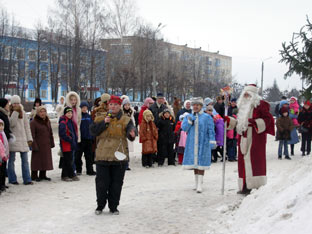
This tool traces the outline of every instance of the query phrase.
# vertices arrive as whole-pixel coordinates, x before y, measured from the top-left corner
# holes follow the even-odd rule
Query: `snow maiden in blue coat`
[[[189,169],[194,170],[195,178],[195,188],[198,193],[202,193],[202,188],[203,178],[205,170],[209,169],[211,162],[211,149],[214,148],[216,143],[215,140],[214,123],[212,117],[202,111],[203,103],[203,98],[192,98],[191,103],[193,108],[193,112],[185,117],[183,121],[182,126],[183,131],[187,132],[187,138],[184,156],[183,163],[183,169]]]

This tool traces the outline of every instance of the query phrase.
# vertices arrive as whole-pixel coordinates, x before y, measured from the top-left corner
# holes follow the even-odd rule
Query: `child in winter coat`
[[[182,115],[179,116],[179,120],[176,125],[175,130],[175,135],[177,139],[176,142],[176,151],[178,155],[178,164],[181,165],[182,165],[184,153],[186,142],[187,137],[187,133],[186,132],[182,130],[181,126],[184,118],[190,113],[187,112]]]
[[[278,157],[278,159],[282,159],[282,149],[284,146],[284,151],[285,159],[291,160],[290,159],[292,158],[289,157],[288,148],[288,140],[290,140],[290,134],[292,130],[294,127],[293,123],[291,119],[288,115],[288,108],[284,107],[282,107],[280,111],[280,113],[283,115],[276,120],[277,132],[277,140],[279,140]]]
[[[9,146],[8,141],[6,135],[4,131],[4,122],[1,118],[0,120],[0,193],[6,190],[5,181],[5,175],[6,167],[6,163],[9,157]]]
[[[222,158],[223,157],[224,143],[224,123],[223,119],[220,114],[217,114],[213,116],[215,127],[215,137],[217,145],[216,150],[215,148],[212,152],[213,156],[213,162],[217,162],[218,154],[219,152]]]
[[[237,161],[236,156],[237,158],[237,135],[236,128],[229,130],[227,130],[226,153],[227,151],[228,160],[229,162],[233,162]],[[237,118],[236,115],[232,114],[232,117],[236,119]]]
[[[86,162],[86,171],[87,175],[94,175],[96,174],[93,169],[92,147],[92,142],[93,138],[90,133],[89,128],[89,127],[93,122],[91,117],[92,116],[88,114],[88,108],[89,106],[87,102],[83,101],[80,106],[82,113],[82,117],[80,127],[81,137],[81,141],[78,145],[77,156],[75,159],[77,175],[81,175],[82,171],[82,166],[83,164],[81,159],[83,154],[84,154]]]
[[[175,161],[173,149],[174,139],[174,122],[172,114],[171,116],[171,112],[169,109],[165,109],[161,114],[160,112],[160,117],[157,126],[159,130],[159,143],[160,149],[158,149],[158,156],[157,154],[158,160],[158,164],[159,166],[163,166],[165,158],[168,157],[168,165],[175,165]]]
[[[143,114],[143,118],[140,127],[140,133],[139,131],[140,137],[140,142],[142,142],[142,166],[147,168],[152,167],[153,159],[154,158],[156,153],[157,153],[157,149],[158,131],[154,122],[154,118],[152,113],[149,109],[145,110]]]
[[[294,127],[291,133],[291,139],[288,143],[291,147],[291,154],[293,157],[294,153],[294,146],[299,142],[299,138],[297,130],[297,127],[299,127],[298,117],[299,111],[299,105],[296,98],[295,97],[291,97],[290,99],[289,110],[289,116],[292,120],[293,124],[294,124],[295,128]]]
[[[73,110],[69,107],[65,107],[64,110],[64,116],[61,117],[59,121],[59,133],[60,143],[62,154],[63,159],[62,166],[62,174],[61,176],[63,181],[69,182],[70,181],[77,181],[80,179],[74,174],[73,167],[73,152],[76,150],[77,146],[77,136],[76,131],[77,133],[76,126],[72,120],[73,114]]]

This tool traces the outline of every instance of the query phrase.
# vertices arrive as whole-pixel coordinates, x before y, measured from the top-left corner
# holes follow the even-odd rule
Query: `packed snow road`
[[[1,212],[0,223],[0,233],[131,233],[227,233],[233,223],[229,222],[223,222],[223,218],[232,219],[233,215],[240,205],[244,197],[236,194],[237,190],[237,162],[228,162],[226,168],[226,184],[225,195],[221,196],[222,163],[213,164],[204,177],[203,193],[199,194],[193,190],[194,178],[192,171],[183,171],[180,166],[167,166],[146,169],[141,167],[140,144],[136,140],[135,145],[135,152],[131,154],[130,166],[132,170],[126,173],[119,209],[121,215],[117,216],[111,215],[106,207],[102,215],[96,216],[94,212],[96,205],[95,186],[94,177],[85,175],[85,171],[78,182],[62,182],[60,176],[61,172],[58,166],[59,157],[57,153],[58,147],[53,150],[54,170],[46,174],[53,179],[49,182],[34,182],[34,185],[22,185],[20,162],[20,157],[16,161],[16,170],[20,185],[10,185],[9,189],[0,196],[0,208]],[[290,170],[292,162],[301,160],[298,153],[299,146],[295,145],[297,154],[292,161],[277,161],[277,145],[273,137],[269,137],[267,149],[268,155],[268,181],[273,176],[284,176],[284,167]],[[58,143],[57,133],[55,130],[55,139]]]

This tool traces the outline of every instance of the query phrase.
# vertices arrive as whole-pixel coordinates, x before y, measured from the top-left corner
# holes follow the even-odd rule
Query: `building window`
[[[29,89],[29,98],[35,98],[35,90],[31,89]]]
[[[25,77],[25,73],[24,69],[20,69],[19,72],[19,77],[21,78]]]
[[[35,71],[33,70],[29,70],[29,74],[30,78],[35,78]]]
[[[43,71],[41,73],[41,80],[46,80],[47,78],[47,72]]]
[[[48,59],[48,54],[46,50],[41,50],[40,53],[40,57],[41,61],[47,61]]]
[[[10,47],[5,47],[4,54],[4,58],[6,59],[10,59],[12,51],[12,48]]]
[[[31,49],[28,53],[29,60],[34,61],[36,60],[36,51],[32,50]]]
[[[47,98],[47,90],[41,90],[41,98]]]
[[[58,59],[57,53],[52,53],[52,63],[55,64],[57,63],[57,57]]]
[[[216,59],[215,62],[215,66],[218,67],[222,64],[221,63],[220,59]]]
[[[23,48],[17,48],[17,59],[21,60],[25,59],[25,49]]]

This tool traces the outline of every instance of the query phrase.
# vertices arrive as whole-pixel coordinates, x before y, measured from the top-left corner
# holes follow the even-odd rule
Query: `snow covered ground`
[[[280,234],[296,232],[302,234],[311,233],[312,225],[310,221],[312,200],[312,177],[311,173],[312,159],[299,157],[299,145],[295,147],[296,154],[291,161],[277,161],[277,145],[273,137],[269,137],[267,146],[268,158],[268,184],[246,197],[237,194],[237,163],[227,163],[226,170],[226,188],[225,195],[221,196],[222,163],[213,164],[204,177],[204,193],[198,194],[192,190],[194,182],[192,171],[183,171],[180,166],[169,166],[146,169],[141,167],[140,144],[135,141],[135,151],[131,156],[130,166],[132,170],[126,173],[119,210],[120,216],[111,216],[106,208],[101,216],[95,216],[96,201],[94,177],[83,174],[78,182],[64,182],[60,180],[60,169],[57,168],[59,159],[57,154],[58,148],[53,149],[54,165],[55,169],[47,174],[52,178],[52,182],[36,182],[31,186],[20,185],[16,186],[11,185],[7,192],[3,193],[0,197],[0,233],[147,233],[211,233],[215,234],[236,233],[262,233],[269,233]],[[20,164],[20,160],[17,156],[16,165],[16,170],[20,184],[22,182]],[[58,142],[57,133],[54,139]]]

